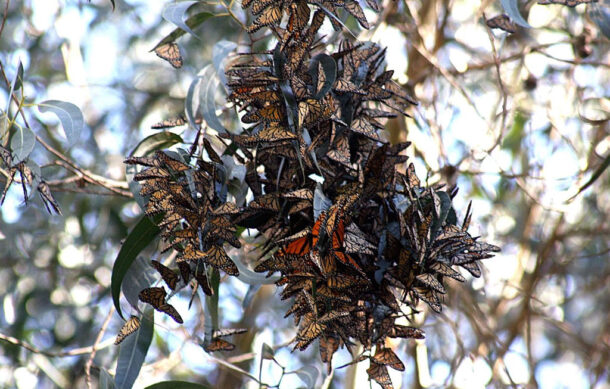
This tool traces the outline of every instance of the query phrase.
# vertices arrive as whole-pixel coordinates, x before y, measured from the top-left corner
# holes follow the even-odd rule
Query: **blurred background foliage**
[[[396,80],[421,102],[409,118],[394,119],[388,123],[388,140],[414,142],[408,150],[421,178],[458,185],[457,209],[473,200],[473,233],[503,248],[502,253],[484,263],[483,277],[462,285],[454,282],[443,315],[420,313],[417,325],[426,330],[427,339],[394,344],[400,357],[409,355],[404,373],[390,375],[396,387],[479,387],[608,388],[610,359],[610,176],[606,169],[610,156],[610,44],[583,4],[576,7],[520,1],[520,12],[532,28],[518,27],[514,34],[488,29],[484,21],[503,12],[500,2],[485,0],[385,0],[379,15],[366,10],[372,29],[361,31],[353,18],[345,18],[346,26],[361,40],[371,40],[388,47],[387,60]],[[96,387],[100,375],[115,373],[118,348],[112,344],[122,322],[113,311],[110,290],[111,270],[122,240],[142,215],[130,193],[122,161],[142,139],[158,131],[150,128],[155,122],[183,114],[187,89],[199,70],[211,62],[213,45],[222,39],[262,49],[271,41],[261,31],[252,43],[242,27],[250,17],[237,3],[202,2],[189,10],[215,14],[195,30],[200,40],[187,34],[179,39],[185,66],[176,70],[149,51],[176,27],[161,17],[164,2],[137,0],[107,0],[4,0],[0,62],[10,83],[23,63],[24,114],[16,119],[21,126],[25,117],[33,131],[79,168],[68,168],[38,142],[29,159],[39,166],[64,214],[50,216],[37,196],[25,205],[19,181],[10,188],[0,213],[0,388],[85,387],[87,373]],[[199,348],[201,303],[187,311],[189,296],[178,296],[172,301],[186,320],[182,327],[158,315],[153,343],[134,387],[144,387],[163,380],[178,379],[224,388],[260,385],[234,368],[240,368],[268,384],[287,388],[305,385],[302,372],[320,366],[316,347],[293,355],[285,345],[296,333],[291,320],[282,319],[285,308],[274,286],[265,285],[247,294],[248,286],[229,278],[220,289],[220,309],[224,326],[249,328],[248,333],[234,339],[237,349],[216,359]],[[40,113],[33,104],[49,99],[69,101],[81,108],[86,124],[74,146],[66,149],[56,116]],[[361,388],[366,381],[366,367],[357,365],[335,371],[329,387]],[[348,32],[334,32],[326,20],[324,29],[331,44],[341,38],[353,39]],[[273,346],[277,363],[260,359],[264,343]],[[196,133],[185,126],[173,130],[189,143]],[[2,82],[0,107],[7,106],[10,86]],[[141,254],[147,259],[164,259],[153,246]],[[237,255],[255,258],[253,244],[246,244]],[[338,354],[335,367],[351,360],[345,349]],[[2,168],[1,182],[7,182],[8,171]],[[106,185],[87,183],[87,175]],[[320,386],[326,377],[321,375],[314,386]],[[596,4],[607,12],[607,1]],[[16,115],[14,103],[8,113]]]

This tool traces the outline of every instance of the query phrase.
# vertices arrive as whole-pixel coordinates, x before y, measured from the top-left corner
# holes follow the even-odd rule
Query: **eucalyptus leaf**
[[[43,113],[50,112],[54,113],[59,119],[62,125],[66,139],[66,143],[70,146],[74,144],[79,139],[84,126],[84,118],[80,108],[73,104],[68,102],[56,100],[48,100],[38,104],[39,111]]]
[[[501,0],[502,7],[508,15],[514,22],[523,27],[527,28],[531,28],[531,27],[521,14],[518,8],[518,0]]]
[[[23,80],[24,69],[21,61],[19,61],[18,68],[12,83],[11,82],[11,87],[7,98],[7,102],[5,110],[8,114],[12,98],[11,98],[13,94],[13,93],[21,88]]]
[[[279,280],[280,276],[275,276],[267,277],[263,274],[254,272],[249,269],[248,266],[243,263],[240,256],[232,256],[231,258],[237,267],[239,271],[238,279],[246,284],[253,285],[272,284]]]
[[[219,120],[216,114],[216,104],[215,100],[216,94],[219,91],[220,81],[214,72],[214,68],[208,67],[207,76],[203,78],[203,82],[201,88],[201,110],[203,118],[208,126],[220,133],[224,133],[226,129]]]
[[[208,19],[215,16],[214,14],[207,12],[202,12],[194,15],[188,18],[185,23],[190,29],[194,29],[200,25]],[[176,28],[174,30],[155,45],[151,51],[153,51],[157,48],[167,43],[173,42],[177,39],[184,35],[187,32],[181,28]]]
[[[164,131],[149,136],[142,140],[138,144],[131,153],[130,156],[145,156],[153,154],[155,151],[167,148],[179,143],[184,143],[183,139],[178,135],[174,133],[168,131]]]
[[[28,158],[32,151],[35,145],[36,141],[36,137],[34,133],[30,128],[26,127],[18,127],[14,134],[12,135],[10,144],[10,148],[13,154],[13,159],[14,165]]]
[[[128,337],[121,343],[119,351],[115,380],[116,385],[118,389],[130,389],[138,376],[153,338],[154,330],[154,311],[151,306],[147,306],[141,319],[141,323],[140,327],[135,333]]]
[[[312,389],[315,388],[316,382],[319,375],[318,369],[313,366],[305,366],[295,371],[295,374],[306,384],[308,389]]]
[[[161,215],[157,215],[153,221],[145,215],[132,230],[127,237],[121,248],[113,266],[111,281],[111,289],[114,305],[121,318],[124,318],[121,309],[119,300],[122,282],[133,262],[141,251],[155,238],[160,231],[156,223],[161,219]]]
[[[223,64],[229,54],[237,48],[237,44],[230,41],[222,40],[213,45],[212,56],[212,61],[217,75],[225,88],[227,88],[227,82]]]
[[[99,389],[116,389],[116,387],[115,382],[113,378],[104,368],[100,368],[99,381]]]
[[[139,293],[144,289],[151,286],[155,280],[155,272],[151,265],[149,260],[139,255],[132,263],[125,275],[121,285],[121,289],[126,299],[134,309],[138,309]]]
[[[171,3],[167,4],[164,8],[162,12],[162,17],[168,21],[174,24],[179,28],[184,31],[189,33],[194,36],[198,39],[200,39],[193,31],[188,25],[185,20],[188,9],[193,5],[199,3],[198,1],[183,1],[185,2]]]

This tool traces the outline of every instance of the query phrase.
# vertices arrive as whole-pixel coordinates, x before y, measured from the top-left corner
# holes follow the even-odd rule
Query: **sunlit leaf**
[[[131,388],[137,377],[144,361],[153,337],[154,331],[154,311],[152,307],[147,307],[141,320],[141,325],[138,331],[124,340],[120,346],[116,371],[115,382],[118,389],[127,389]]]
[[[215,16],[214,14],[206,12],[202,12],[188,18],[185,23],[190,29],[194,29],[211,17]],[[187,32],[181,28],[176,28],[168,35],[160,41],[153,47],[152,51],[164,44],[173,42]]]
[[[131,265],[138,255],[156,236],[160,232],[156,224],[161,219],[161,215],[157,215],[154,222],[149,218],[144,216],[132,230],[127,237],[121,248],[113,266],[111,281],[111,288],[114,305],[121,317],[124,318],[120,307],[119,300],[122,282]]]
[[[80,137],[80,135],[84,126],[84,118],[80,108],[73,104],[68,102],[56,100],[48,100],[38,104],[39,111],[43,113],[51,112],[57,115],[62,125],[66,139],[66,141],[69,146],[75,143]]]
[[[221,40],[214,45],[212,52],[212,60],[216,73],[225,88],[227,83],[223,64],[229,54],[238,47],[236,43],[224,40]]]
[[[174,24],[181,29],[191,34],[199,39],[199,38],[192,30],[185,20],[188,9],[193,5],[199,3],[198,1],[183,1],[185,2],[171,3],[167,4],[164,8],[162,12],[162,17],[168,21]],[[204,20],[208,18],[208,15]]]

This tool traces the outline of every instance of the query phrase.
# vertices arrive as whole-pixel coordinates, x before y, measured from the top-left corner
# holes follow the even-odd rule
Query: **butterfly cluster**
[[[368,24],[357,1],[328,1],[314,4],[314,13],[306,1],[251,1],[242,2],[255,16],[249,33],[270,25],[277,43],[269,51],[239,54],[225,71],[230,101],[237,109],[245,128],[243,132],[218,134],[226,146],[220,153],[205,139],[198,145],[207,157],[174,156],[158,151],[153,157],[131,157],[125,162],[146,167],[133,178],[142,184],[141,194],[149,197],[146,211],[148,215],[162,214],[160,225],[166,249],[178,250],[178,264],[181,276],[157,262],[152,263],[170,288],[199,274],[200,284],[208,284],[200,268],[213,267],[235,276],[239,271],[225,251],[225,243],[240,248],[237,227],[257,231],[265,238],[254,271],[280,275],[281,298],[291,302],[285,317],[292,316],[298,329],[293,349],[304,350],[318,339],[322,361],[331,369],[333,354],[342,346],[351,351],[357,341],[365,350],[354,362],[369,360],[368,376],[387,389],[392,387],[387,368],[404,370],[404,365],[387,344],[387,338],[423,338],[423,331],[403,324],[425,304],[436,313],[441,311],[447,278],[465,281],[457,266],[478,277],[481,273],[478,263],[500,249],[474,238],[467,232],[471,217],[470,206],[461,224],[451,203],[458,189],[423,185],[404,154],[409,142],[391,145],[383,138],[386,120],[407,112],[417,102],[392,79],[393,72],[384,69],[385,50],[375,44],[340,41],[335,52],[327,53],[316,39],[325,18],[336,23],[336,8],[344,8],[366,28]],[[226,157],[245,167],[245,184],[252,195],[244,204],[226,195]],[[166,305],[164,288],[149,288],[139,297],[179,321]],[[229,350],[233,347],[218,335],[204,345],[207,351]]]

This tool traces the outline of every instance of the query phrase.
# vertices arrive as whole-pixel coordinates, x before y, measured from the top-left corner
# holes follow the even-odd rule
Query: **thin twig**
[[[111,308],[98,334],[94,343],[91,348],[92,348],[91,353],[85,365],[85,372],[87,387],[90,389],[92,388],[91,383],[91,368],[93,364],[93,361],[97,351],[97,348],[101,340],[114,313],[115,309],[116,308],[112,307]]]
[[[5,26],[5,23],[8,17],[8,10],[10,2],[10,0],[7,0],[1,25],[0,26],[0,37],[1,37],[3,30]]]
[[[0,340],[4,341],[11,344],[21,347],[33,353],[55,358],[56,357],[64,357],[81,355],[91,353],[93,349],[93,346],[82,347],[66,351],[55,352],[43,350],[41,350],[30,344],[24,341],[18,339],[11,336],[5,335],[0,333]],[[104,342],[103,342],[98,345],[97,350],[99,350],[107,347],[114,343],[114,339],[110,339]]]

